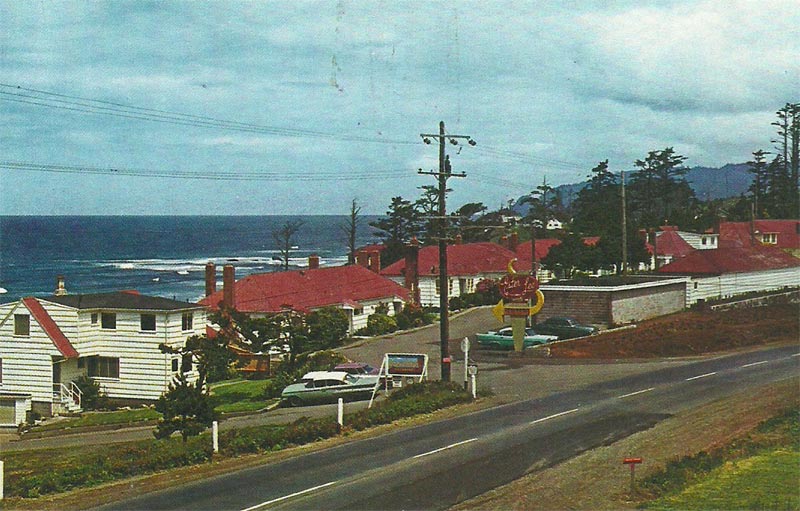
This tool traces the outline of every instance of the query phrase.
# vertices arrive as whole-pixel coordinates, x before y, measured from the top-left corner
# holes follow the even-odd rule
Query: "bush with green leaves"
[[[106,407],[107,403],[99,384],[88,376],[80,376],[72,382],[81,390],[81,405],[84,410],[94,410]]]
[[[435,315],[428,312],[422,308],[413,304],[409,304],[400,311],[395,317],[398,329],[403,330],[424,326],[433,323]]]
[[[163,415],[159,421],[153,435],[158,439],[168,438],[174,431],[180,431],[184,442],[186,442],[189,436],[196,436],[210,426],[215,417],[212,403],[206,390],[197,383],[193,384],[188,381],[185,374],[181,373],[170,386],[168,391],[156,402],[155,409]]]
[[[394,332],[398,329],[397,322],[394,317],[383,314],[375,313],[368,316],[366,331],[367,335],[382,335]]]

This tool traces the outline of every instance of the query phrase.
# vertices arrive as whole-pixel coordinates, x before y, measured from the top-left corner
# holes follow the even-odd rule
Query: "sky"
[[[366,214],[384,214],[393,198],[418,199],[421,185],[436,185],[435,177],[417,173],[438,169],[437,145],[423,143],[420,133],[436,133],[442,120],[448,134],[470,136],[476,145],[446,143],[453,169],[468,176],[449,180],[448,210],[476,201],[495,209],[546,182],[553,185],[583,181],[597,162],[608,159],[612,171],[628,170],[649,151],[672,147],[692,166],[714,166],[747,161],[756,149],[770,150],[776,109],[800,99],[800,11],[797,0],[577,1],[370,1],[68,2],[0,0],[0,215],[272,215],[347,214],[354,199]]]

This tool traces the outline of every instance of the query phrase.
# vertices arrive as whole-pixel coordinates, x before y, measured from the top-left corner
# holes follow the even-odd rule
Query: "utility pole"
[[[625,176],[624,171],[621,171],[621,196],[622,210],[621,214],[622,224],[621,226],[622,230],[622,266],[621,264],[622,275],[627,275],[627,230],[626,207],[625,182]]]
[[[430,144],[432,139],[438,139],[439,145],[439,172],[425,172],[420,169],[418,173],[437,176],[438,180],[439,230],[438,244],[439,256],[440,335],[441,367],[441,381],[451,381],[451,362],[449,350],[449,282],[447,268],[447,228],[446,203],[447,179],[451,177],[466,177],[466,173],[453,174],[448,157],[445,153],[445,144],[448,139],[453,145],[458,145],[458,139],[466,139],[471,146],[477,145],[470,137],[463,135],[446,135],[444,122],[440,121],[438,134],[420,134],[426,144]]]

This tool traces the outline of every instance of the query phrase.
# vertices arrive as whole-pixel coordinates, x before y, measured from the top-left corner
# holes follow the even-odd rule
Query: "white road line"
[[[437,449],[424,453],[413,456],[414,459],[419,458],[433,454],[462,445],[475,441],[478,438],[472,438],[467,440],[459,442]]]
[[[554,418],[568,414],[576,411],[580,408],[576,408],[574,409],[558,413],[545,417],[530,422],[530,424],[535,424]]]
[[[746,364],[739,367],[744,368],[758,365],[765,364],[769,362],[769,361],[764,360],[766,361],[762,361]]]
[[[790,356],[795,357],[800,356],[800,353],[796,353]]]
[[[691,377],[690,378],[686,378],[686,381],[690,381],[702,378],[711,376],[717,374],[716,372],[709,372],[711,373],[707,373]]]
[[[641,390],[630,393],[624,395],[618,396],[618,399],[629,397],[636,395],[654,390],[654,386],[650,388]]]
[[[336,484],[337,481],[333,481],[321,485],[310,488],[281,497],[267,501],[261,503],[244,509],[241,511],[252,511],[262,507],[295,497],[304,494]]]

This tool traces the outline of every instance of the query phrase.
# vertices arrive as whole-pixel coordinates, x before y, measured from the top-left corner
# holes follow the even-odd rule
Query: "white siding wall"
[[[116,312],[116,329],[112,330],[100,328],[100,323],[92,327],[90,323],[90,312],[81,312],[82,325],[89,325],[91,332],[86,337],[89,341],[85,343],[81,342],[76,348],[82,356],[119,357],[119,379],[109,378],[95,378],[105,393],[111,398],[143,399],[154,400],[164,393],[177,374],[172,372],[172,360],[176,355],[162,353],[158,347],[162,343],[172,347],[181,347],[189,336],[204,334],[206,322],[205,311],[195,310],[192,331],[182,331],[182,311],[170,312],[156,312],[156,332],[142,332],[140,326],[141,312],[125,311],[105,311]],[[196,379],[197,374],[194,370],[189,374],[191,382]]]
[[[692,277],[687,289],[687,305],[691,305],[702,299],[706,300],[711,299],[725,298],[749,292],[779,289],[789,286],[794,287],[800,286],[800,267],[792,268],[755,272],[723,274],[719,276],[703,277]]]
[[[20,301],[0,306],[0,357],[3,361],[2,366],[3,375],[0,390],[7,392],[15,392],[31,394],[33,401],[51,403],[53,394],[52,379],[53,358],[61,355],[48,336]],[[30,335],[23,337],[14,335],[14,314],[30,314]]]
[[[506,273],[487,273],[483,274],[464,276],[448,276],[451,283],[448,295],[450,298],[458,296],[461,296],[459,279],[464,279],[465,283],[464,294],[475,292],[477,286],[480,281],[484,279],[492,279],[497,280],[503,277]],[[438,277],[422,276],[419,281],[420,297],[421,306],[432,307],[439,307],[439,295],[437,292],[437,285]],[[391,279],[401,285],[405,285],[403,277],[391,277]]]

